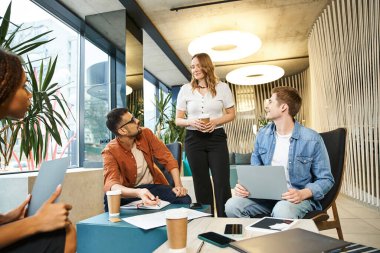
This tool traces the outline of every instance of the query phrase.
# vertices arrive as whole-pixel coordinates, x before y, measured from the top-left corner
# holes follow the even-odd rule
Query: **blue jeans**
[[[273,200],[259,199],[236,197],[231,197],[227,202],[225,206],[225,210],[228,217],[243,217],[247,218],[254,217],[257,215],[266,215],[270,214],[272,217],[285,218],[296,219],[300,219],[304,217],[307,213],[311,211],[316,210],[316,204],[311,200],[305,200],[298,204],[295,204],[285,200],[279,200],[281,201]]]
[[[191,203],[191,199],[189,195],[188,195],[181,197],[176,197],[175,193],[172,191],[172,187],[168,185],[156,184],[148,184],[144,185],[141,185],[135,188],[145,188],[149,190],[154,196],[159,196],[160,199],[163,200],[170,202],[172,204],[189,204]],[[121,201],[120,205],[124,205],[136,200],[139,200],[139,198],[122,198]],[[105,212],[108,212],[107,196],[105,194],[104,199],[104,206]]]

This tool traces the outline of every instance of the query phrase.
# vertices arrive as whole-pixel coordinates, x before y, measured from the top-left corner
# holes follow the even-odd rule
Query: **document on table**
[[[150,209],[157,210],[162,208],[165,207],[171,203],[163,200],[160,200],[160,205],[148,206],[144,205],[142,201],[143,200],[138,200],[127,204],[120,207],[122,209]]]
[[[126,218],[123,218],[123,220],[133,225],[146,230],[158,227],[165,226],[166,224],[165,211],[160,211],[162,212],[157,212],[149,214],[139,215]],[[184,209],[188,211],[188,220],[190,220],[202,217],[210,216],[211,214],[198,211],[186,208],[181,208],[179,209]]]

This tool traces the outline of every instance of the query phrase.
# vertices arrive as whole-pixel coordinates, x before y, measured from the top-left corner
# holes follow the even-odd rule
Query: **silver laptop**
[[[245,187],[250,193],[249,198],[281,200],[281,195],[289,190],[287,188],[287,183],[285,174],[285,170],[283,166],[264,166],[242,165],[237,165],[236,167],[238,179],[239,184]]]
[[[348,249],[343,248],[351,243],[333,238],[323,235],[298,228],[288,230],[267,235],[255,237],[248,239],[235,242],[232,242],[229,246],[240,252],[253,253],[257,253],[261,252],[270,253],[286,252],[299,253],[332,252],[348,252]]]
[[[44,202],[49,199],[53,192],[55,192],[57,186],[63,183],[64,177],[70,161],[69,157],[48,161],[42,163],[37,177],[33,187],[32,193],[32,197],[28,207],[27,217],[28,216],[34,215]]]

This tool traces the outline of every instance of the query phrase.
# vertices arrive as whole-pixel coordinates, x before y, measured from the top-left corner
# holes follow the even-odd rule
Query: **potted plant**
[[[10,31],[11,1],[3,17],[0,27],[0,47],[4,49],[20,56],[24,61],[24,66],[32,91],[32,104],[27,113],[25,118],[21,120],[5,119],[1,120],[0,125],[0,149],[1,155],[0,159],[5,159],[1,162],[4,167],[8,165],[12,155],[18,159],[15,155],[14,148],[19,137],[20,141],[20,159],[24,154],[30,163],[32,160],[36,166],[45,158],[48,150],[49,142],[51,138],[61,147],[62,143],[60,132],[63,129],[69,129],[66,120],[71,114],[69,107],[65,99],[59,91],[61,87],[56,83],[51,82],[54,74],[57,61],[57,57],[46,60],[40,60],[38,75],[35,72],[35,68],[26,54],[32,50],[51,41],[53,39],[43,39],[43,37],[52,31],[46,32],[17,43],[15,39],[20,32],[33,28],[29,27],[24,28],[23,25],[16,25],[14,30]]]
[[[158,116],[155,127],[155,132],[156,136],[162,140],[166,144],[175,142],[179,142],[183,143],[185,134],[185,128],[179,127],[175,124],[176,108],[176,102],[171,103],[172,93],[169,92],[165,98],[162,90],[160,90],[159,96],[155,98],[155,102],[154,104],[158,113]],[[169,112],[171,112],[169,116]]]

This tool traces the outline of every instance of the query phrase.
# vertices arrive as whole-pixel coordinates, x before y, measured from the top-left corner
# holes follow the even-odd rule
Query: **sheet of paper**
[[[127,218],[123,218],[123,220],[133,225],[141,228],[146,230],[158,227],[165,226],[166,225],[165,211],[164,211],[153,213],[129,217]],[[186,209],[188,212],[188,220],[190,220],[202,217],[210,216],[211,214],[206,213],[186,208],[180,208],[182,209]]]

